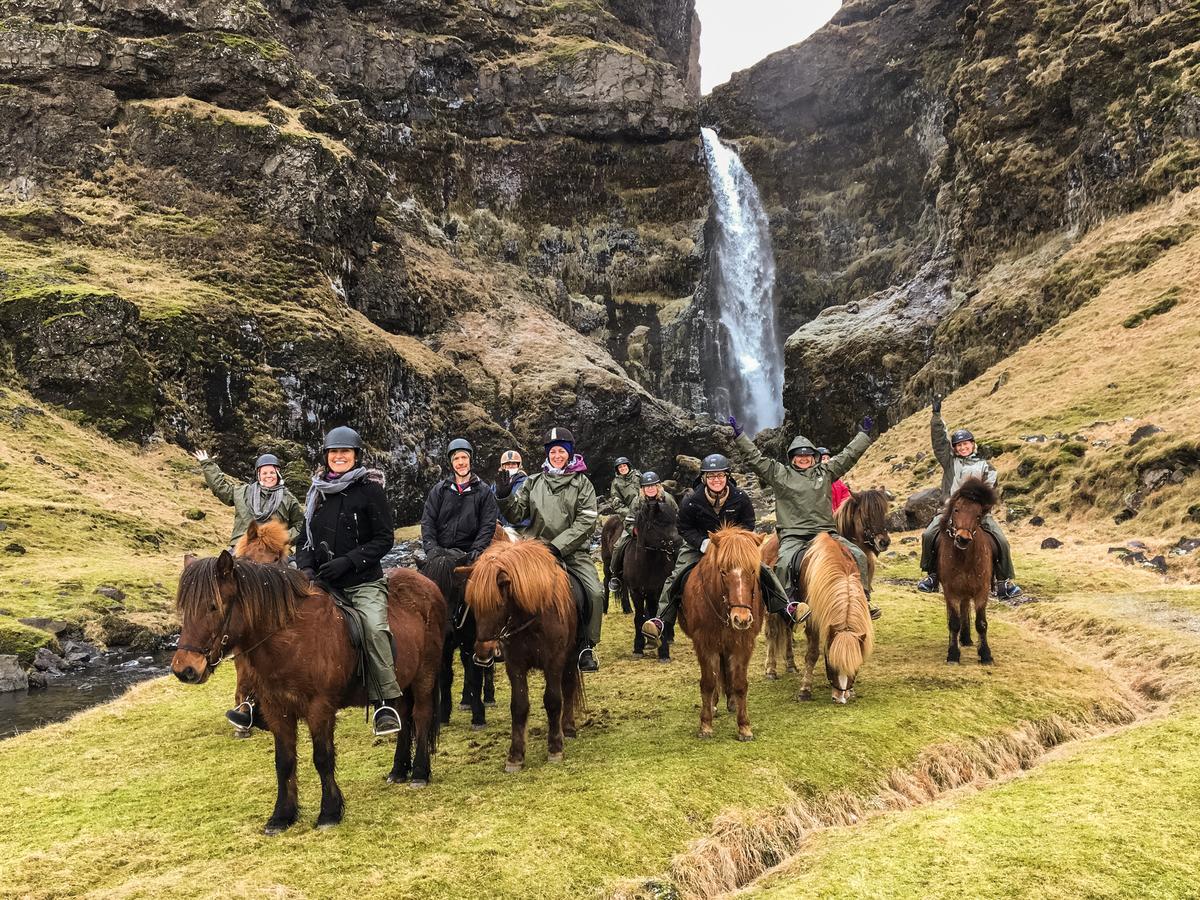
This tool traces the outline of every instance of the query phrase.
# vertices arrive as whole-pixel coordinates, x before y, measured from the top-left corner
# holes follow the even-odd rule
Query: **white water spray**
[[[779,425],[783,419],[783,344],[776,320],[775,297],[775,266],[768,221],[756,187],[736,152],[721,143],[713,129],[703,128],[702,135],[711,185],[718,213],[713,282],[722,333],[722,377],[728,388],[727,409],[714,409],[719,416],[731,412],[741,419],[748,433]]]

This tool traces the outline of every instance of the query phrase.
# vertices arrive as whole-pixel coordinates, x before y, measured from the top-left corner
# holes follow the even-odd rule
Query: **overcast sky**
[[[696,0],[695,6],[701,20],[701,69],[702,91],[707,94],[713,87],[728,80],[732,73],[749,67],[770,53],[799,42],[825,24],[841,5],[840,0]]]

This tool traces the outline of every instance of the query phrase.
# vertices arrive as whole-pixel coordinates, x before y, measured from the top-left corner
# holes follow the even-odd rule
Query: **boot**
[[[661,641],[661,637],[665,627],[662,618],[655,617],[647,620],[642,625],[641,632],[645,638],[646,646],[646,650],[657,651]]]
[[[578,667],[581,672],[592,673],[599,670],[599,665],[593,648],[590,644],[585,646],[579,655],[579,660]]]
[[[1007,579],[1002,582],[998,583],[996,594],[999,599],[1014,599],[1022,594],[1022,588],[1011,579]]]
[[[399,698],[376,703],[372,721],[373,732],[377,736],[383,736],[400,732],[401,724],[396,707],[399,703]]]
[[[917,587],[918,591],[926,593],[936,593],[939,589],[939,582],[936,573],[928,573],[923,579],[918,582]]]

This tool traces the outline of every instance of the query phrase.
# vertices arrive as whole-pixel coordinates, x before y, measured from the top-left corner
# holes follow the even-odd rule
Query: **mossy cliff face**
[[[759,183],[772,219],[785,323],[795,330],[788,342],[788,422],[834,439],[847,437],[856,418],[870,407],[892,422],[941,393],[969,380],[1091,298],[1107,280],[1143,267],[1183,237],[1175,233],[1144,237],[1144,245],[1058,261],[1097,224],[1175,191],[1190,191],[1200,178],[1199,9],[1185,0],[1101,4],[1082,0],[918,0],[914,3],[861,0],[845,4],[829,25],[805,43],[773,55],[714,92],[702,115],[743,146],[743,159]]]
[[[643,450],[659,468],[712,433],[644,390],[659,385],[644,363],[645,329],[685,305],[701,276],[708,185],[697,155],[696,24],[688,0],[654,5],[563,0],[384,4],[133,0],[117,8],[46,0],[0,1],[0,311],[5,341],[0,363],[38,398],[66,406],[109,434],[216,448],[235,470],[267,447],[307,462],[322,430],[347,421],[358,425],[389,473],[392,495],[404,518],[414,515],[450,436],[466,432],[489,465],[505,445],[536,451],[539,433],[554,421],[577,427],[583,450],[604,455]],[[562,326],[561,340],[545,341],[542,331]],[[491,351],[498,334],[507,350],[502,360]]]

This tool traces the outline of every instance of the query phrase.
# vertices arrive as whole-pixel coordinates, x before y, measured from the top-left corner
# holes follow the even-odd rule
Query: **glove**
[[[321,579],[328,582],[336,582],[346,575],[352,572],[354,568],[353,562],[346,557],[337,557],[321,565],[317,571]]]
[[[935,395],[932,402],[932,411],[936,416],[941,414],[942,399],[940,395]]]
[[[468,565],[473,565],[478,559],[483,551],[472,551],[467,555],[465,562]]]
[[[869,416],[865,416],[862,422],[862,430],[868,434],[871,432],[874,422],[873,417]]]
[[[210,458],[206,451],[201,449],[197,449],[193,454],[196,459],[201,463],[206,461]]]
[[[744,430],[739,424],[734,416],[730,415],[726,423],[732,428],[735,438],[742,435]]]
[[[315,581],[316,577],[316,571],[310,568],[306,568],[301,570],[301,572],[310,582]]]
[[[711,540],[706,537],[702,542],[699,549],[701,554],[705,554],[709,548]]]
[[[556,559],[561,561],[563,557],[562,551],[557,546],[550,542],[546,542],[547,548]]]
[[[512,489],[512,480],[511,473],[507,470],[500,470],[497,474],[495,485],[496,490],[495,492],[497,499],[506,499],[511,495]]]

